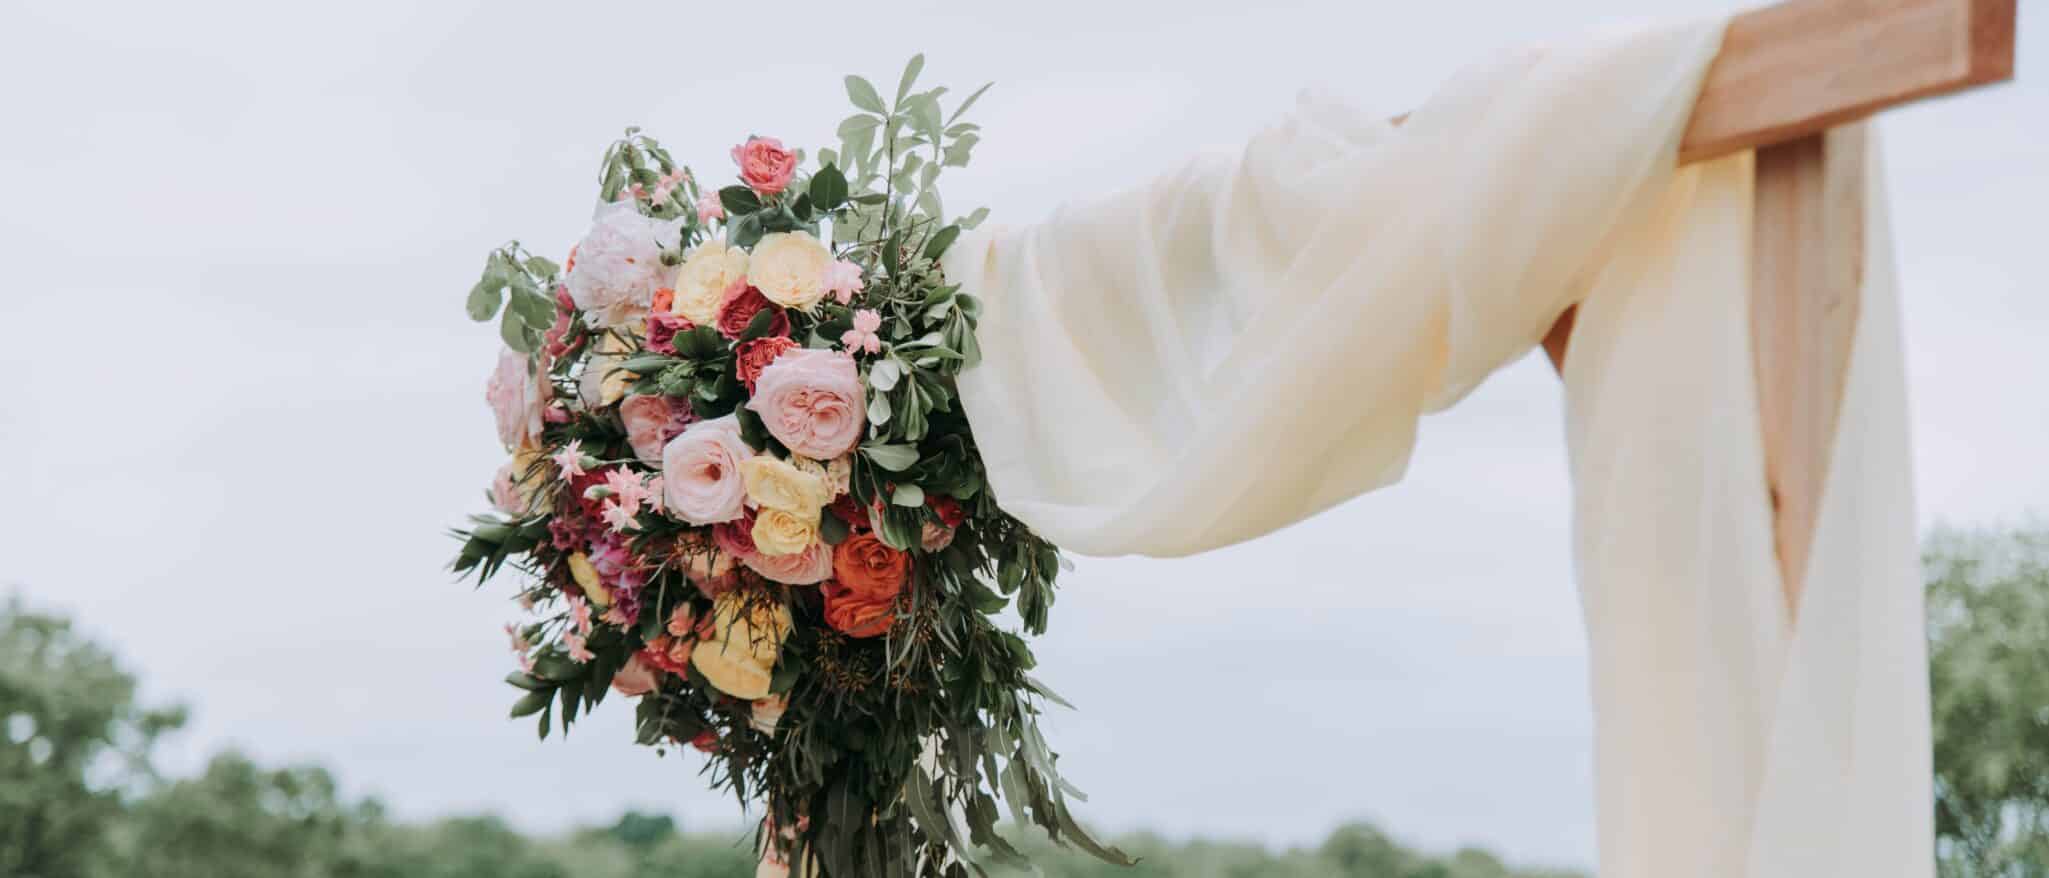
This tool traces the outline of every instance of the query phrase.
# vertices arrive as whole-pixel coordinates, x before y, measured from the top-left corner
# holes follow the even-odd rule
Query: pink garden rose
[[[680,241],[680,220],[654,220],[641,214],[631,201],[600,206],[589,232],[576,248],[575,268],[566,271],[565,285],[570,298],[595,327],[606,328],[628,325],[647,313],[656,290],[662,287],[667,270],[660,260],[662,244]]]
[[[774,195],[783,191],[789,183],[798,162],[796,155],[775,138],[750,137],[745,143],[732,149],[732,158],[739,167],[741,180],[756,192],[765,195]]]
[[[746,407],[760,415],[767,430],[794,453],[817,460],[829,460],[849,451],[858,441],[865,422],[865,398],[858,371],[852,358],[844,353],[817,349],[795,349],[783,353],[761,371]]]
[[[655,463],[661,460],[663,449],[667,442],[679,435],[695,420],[694,412],[689,405],[664,396],[651,394],[636,394],[628,397],[620,406],[620,416],[626,429],[629,443],[638,458],[644,462]]]
[[[755,553],[740,558],[743,564],[764,578],[776,582],[791,585],[813,585],[829,579],[833,573],[833,551],[831,546],[821,542],[814,542],[804,551],[784,555],[768,556]]]
[[[754,453],[741,439],[737,418],[729,415],[718,419],[696,422],[670,441],[662,450],[665,508],[672,515],[694,525],[709,525],[738,518],[744,514],[745,487],[738,465]]]
[[[487,400],[494,413],[499,438],[508,450],[515,450],[531,439],[538,439],[542,429],[543,410],[546,404],[545,387],[529,370],[527,357],[509,349],[503,349],[486,389]]]

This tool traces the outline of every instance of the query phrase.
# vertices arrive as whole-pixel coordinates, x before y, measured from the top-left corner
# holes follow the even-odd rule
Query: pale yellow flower
[[[609,607],[611,599],[601,583],[597,572],[586,554],[580,552],[571,555],[567,561],[572,577],[587,598],[595,605],[601,608]]]
[[[808,310],[825,296],[825,274],[834,259],[830,250],[814,236],[802,231],[774,233],[764,236],[754,248],[748,269],[749,281],[771,302],[789,308]]]
[[[829,487],[821,476],[804,471],[791,463],[764,453],[743,461],[740,468],[748,496],[760,507],[785,511],[801,517],[815,519],[820,509],[833,499]]]
[[[690,660],[713,687],[733,697],[751,701],[768,696],[772,670],[779,657],[781,645],[793,629],[793,620],[789,609],[778,601],[731,590],[715,600],[711,636],[693,647]]]
[[[671,311],[698,325],[714,325],[726,290],[730,285],[748,276],[750,255],[740,248],[727,246],[723,240],[713,240],[700,245],[688,254],[677,273],[673,285],[674,297]]]
[[[773,508],[762,508],[757,515],[752,535],[757,551],[764,556],[791,555],[806,551],[819,538],[819,517],[816,511],[804,516]]]

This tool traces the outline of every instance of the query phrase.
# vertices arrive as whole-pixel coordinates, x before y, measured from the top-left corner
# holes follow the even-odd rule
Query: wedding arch
[[[807,174],[802,152],[756,135],[731,150],[739,183],[713,189],[636,128],[606,151],[592,227],[560,267],[513,242],[491,253],[466,305],[473,320],[500,319],[505,346],[487,391],[508,460],[453,566],[486,579],[509,563],[523,572],[513,715],[564,728],[612,691],[636,700],[638,743],[710,753],[712,783],[763,799],[762,873],[967,875],[978,849],[1011,858],[998,807],[1112,863],[1129,859],[1083,830],[1035,718],[1053,691],[1028,674],[1036,659],[1004,614],[1043,634],[1062,554],[1183,556],[1257,538],[1403,477],[1423,415],[1455,404],[1494,372],[1542,347],[1565,385],[1576,572],[1589,644],[1600,870],[1612,876],[1928,875],[1933,861],[1927,676],[1896,283],[1873,114],[2013,76],[2015,0],[1794,0],[1742,14],[1592,35],[1485,58],[1395,120],[1313,96],[1233,150],[1197,157],[1129,189],[1073,201],[1036,224],[980,227],[986,212],[948,214],[933,185],[942,167],[966,165],[980,128],[940,109],[945,88],[915,89],[923,56],[907,65],[892,101],[859,75],[844,80],[855,112]]]

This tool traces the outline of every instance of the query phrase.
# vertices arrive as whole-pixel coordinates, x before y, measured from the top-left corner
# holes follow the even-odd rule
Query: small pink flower
[[[739,167],[741,180],[761,195],[776,195],[785,189],[794,173],[798,157],[776,138],[750,137],[746,142],[732,149],[732,158]]]
[[[701,223],[707,223],[726,218],[726,213],[716,191],[707,191],[698,198],[695,205],[698,218]]]
[[[826,268],[824,282],[824,286],[829,295],[842,304],[851,304],[856,293],[864,289],[865,283],[862,277],[862,269],[858,264],[845,260],[837,260]]]
[[[585,474],[583,463],[584,458],[580,448],[580,440],[572,440],[563,449],[552,456],[552,460],[557,464],[562,480],[567,481]]]
[[[618,502],[608,500],[604,505],[601,515],[604,522],[615,532],[619,532],[638,528],[634,511],[630,508]]]
[[[872,309],[859,309],[854,312],[852,320],[853,328],[843,333],[840,342],[850,351],[860,350],[870,354],[880,353],[881,343],[877,331],[882,323],[879,313]]]
[[[623,467],[606,471],[606,485],[613,493],[620,505],[630,511],[636,511],[648,499],[649,491],[641,476]]]
[[[571,633],[563,635],[563,642],[567,650],[569,659],[577,663],[586,663],[592,661],[596,656],[587,648],[585,636]]]
[[[571,608],[572,620],[576,634],[588,634],[592,628],[592,617],[588,602],[580,596],[570,595],[566,598]]]

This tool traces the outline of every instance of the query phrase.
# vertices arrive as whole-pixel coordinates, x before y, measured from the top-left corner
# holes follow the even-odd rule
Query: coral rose
[[[795,340],[781,336],[767,336],[744,342],[734,347],[736,376],[746,388],[751,396],[755,391],[760,373],[778,357],[785,352],[802,347]]]
[[[807,311],[826,295],[826,272],[834,261],[831,251],[816,238],[805,231],[772,233],[763,237],[755,246],[749,258],[748,279],[770,302],[789,308]]]
[[[757,379],[755,393],[745,406],[760,415],[767,430],[794,453],[819,460],[830,460],[854,448],[865,424],[865,395],[854,360],[843,353],[814,349],[796,349],[785,352],[763,369]]]
[[[745,487],[739,466],[754,454],[741,439],[737,418],[729,416],[693,424],[665,446],[662,453],[662,462],[665,509],[672,515],[694,525],[708,525],[739,518],[744,512]]]
[[[833,554],[834,580],[824,587],[826,620],[832,627],[854,637],[872,637],[886,632],[893,621],[897,596],[901,591],[909,572],[909,555],[888,546],[871,532],[851,536],[836,547]]]
[[[750,259],[748,252],[737,247],[730,247],[722,240],[713,240],[704,243],[691,251],[678,270],[672,287],[674,291],[673,312],[698,325],[710,325],[715,322],[727,289],[735,283],[744,281],[749,269]]]
[[[732,149],[731,156],[738,167],[740,179],[753,190],[764,195],[774,195],[782,192],[792,178],[798,162],[797,155],[783,146],[779,139],[770,137],[750,137],[746,142]]]
[[[787,313],[766,299],[756,287],[742,283],[729,288],[718,313],[716,329],[727,338],[738,340],[758,314],[765,309],[772,311],[767,334],[771,336],[788,336],[791,326]]]

